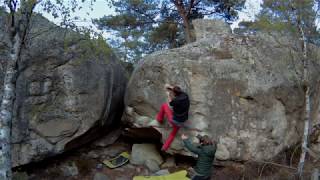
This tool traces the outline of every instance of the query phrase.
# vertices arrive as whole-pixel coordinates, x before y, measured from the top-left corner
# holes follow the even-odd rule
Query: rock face
[[[247,36],[232,34],[228,26],[220,22],[215,21],[211,22],[198,20],[194,23],[197,37],[197,41],[180,48],[157,52],[147,56],[134,71],[126,92],[125,103],[126,108],[123,120],[135,127],[144,127],[147,121],[154,121],[155,116],[162,103],[166,101],[166,95],[164,89],[164,83],[177,84],[189,94],[191,101],[189,125],[201,130],[200,134],[208,134],[218,141],[217,158],[223,160],[259,160],[270,159],[286,148],[294,144],[300,140],[303,130],[304,94],[301,86],[302,62],[301,43],[290,38],[274,34],[257,34]],[[318,102],[319,68],[320,50],[314,46],[309,44],[310,76],[312,87],[312,107],[317,107]],[[187,152],[183,148],[178,135],[168,152],[186,154]],[[158,128],[163,135],[162,141],[169,132],[167,128]],[[187,134],[194,135],[198,132],[184,129]],[[312,113],[314,116],[316,108],[312,108]]]
[[[110,127],[120,122],[123,106],[123,99],[126,82],[125,70],[102,39],[90,40],[89,36],[79,34],[57,27],[41,17],[34,17],[32,24],[32,30],[28,37],[25,49],[23,49],[21,61],[19,63],[19,74],[16,85],[16,98],[14,110],[13,129],[13,162],[14,166],[18,166],[50,156],[61,153],[69,149],[74,148],[94,138],[101,132],[107,132]],[[4,51],[2,51],[0,59],[5,60]],[[2,87],[3,74],[0,74],[1,84]],[[4,34],[2,30],[0,34]]]
[[[163,163],[163,160],[161,156],[158,152],[154,144],[134,144],[132,147],[131,157],[130,161],[132,164],[139,165],[143,165],[149,160],[155,161],[158,166]]]

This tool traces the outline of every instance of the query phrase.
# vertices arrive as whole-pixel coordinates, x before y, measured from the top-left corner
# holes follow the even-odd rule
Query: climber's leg
[[[171,108],[169,107],[168,103],[163,103],[161,106],[160,110],[156,117],[156,120],[160,123],[162,123],[165,116],[166,116],[166,117],[169,121],[172,120],[173,116],[173,112]]]
[[[177,133],[180,128],[181,127],[177,126],[173,123],[170,122],[172,121],[169,121],[173,127],[173,128],[169,136],[166,140],[163,146],[162,145],[162,150],[164,151],[168,150],[168,149],[173,141]]]

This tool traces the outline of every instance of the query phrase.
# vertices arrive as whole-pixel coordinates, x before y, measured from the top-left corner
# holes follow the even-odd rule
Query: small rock
[[[32,180],[37,178],[39,176],[36,174],[29,174],[28,180]]]
[[[170,157],[166,159],[165,164],[164,162],[161,166],[161,168],[166,168],[175,167],[176,166],[174,157]]]
[[[96,165],[96,169],[101,170],[103,168],[103,164],[99,163]]]
[[[164,169],[160,170],[153,174],[155,176],[160,176],[170,174],[169,170],[167,169]]]
[[[319,178],[319,169],[315,168],[314,167],[313,172],[311,176],[311,180],[318,180]]]
[[[122,132],[121,128],[111,132],[106,136],[100,139],[95,142],[94,143],[95,146],[100,147],[105,147],[112,144],[118,139]]]
[[[14,172],[12,178],[12,180],[28,180],[29,178],[27,173],[25,172]]]
[[[99,156],[95,151],[90,151],[87,156],[91,158],[97,159]]]
[[[41,94],[41,86],[40,82],[31,82],[29,85],[29,94],[32,96],[36,96]]]
[[[156,172],[160,170],[160,168],[158,164],[155,160],[149,159],[150,160],[146,160],[145,164],[148,169],[152,172]]]
[[[94,179],[92,180],[110,180],[110,178],[106,175],[102,173],[97,172],[94,176]]]
[[[145,168],[141,175],[146,176],[150,176],[150,173],[148,169],[146,168]]]
[[[138,167],[135,169],[137,173],[139,173],[143,170],[139,167]]]
[[[108,157],[114,157],[121,153],[122,152],[127,150],[127,148],[123,146],[111,146],[113,147],[109,147],[104,149],[103,150],[102,154]]]
[[[60,168],[64,175],[65,176],[67,177],[72,176],[77,176],[79,173],[78,169],[75,163],[73,162],[70,164],[61,166]]]
[[[130,162],[133,164],[138,165],[144,165],[147,160],[153,160],[159,165],[164,161],[156,148],[157,147],[153,144],[134,144],[132,147],[131,158]]]
[[[132,164],[128,164],[125,166],[129,169],[135,169],[135,165],[134,167]]]
[[[132,178],[123,176],[119,176],[121,177],[116,177],[117,180],[132,180]]]
[[[52,85],[52,81],[50,79],[46,79],[44,83],[43,84],[43,93],[49,93],[50,89],[51,91]]]

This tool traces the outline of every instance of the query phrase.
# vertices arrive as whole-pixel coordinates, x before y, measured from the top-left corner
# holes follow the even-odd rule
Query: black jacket
[[[173,119],[178,122],[183,122],[187,120],[188,119],[188,115],[189,109],[190,104],[188,95],[186,93],[182,92],[182,93],[174,98],[170,103],[169,103],[171,107],[172,105],[173,111]]]

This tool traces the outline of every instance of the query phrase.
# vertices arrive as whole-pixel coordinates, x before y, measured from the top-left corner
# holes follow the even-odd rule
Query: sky
[[[91,20],[93,19],[100,18],[106,15],[110,15],[115,14],[114,10],[108,6],[106,0],[96,0],[91,6],[90,1],[86,0],[82,5],[81,3],[82,9],[76,11],[76,13],[72,13],[70,17],[79,17],[80,19],[75,21],[75,24],[79,27],[86,27],[92,29],[97,32],[101,33],[105,36],[109,36],[109,34],[105,32],[98,30],[92,22]],[[51,21],[59,25],[61,21],[61,18],[57,18],[55,19],[51,14],[47,13],[41,12],[43,15]],[[39,8],[38,11],[40,11]]]
[[[232,24],[231,27],[233,29],[238,27],[239,22],[244,21],[252,21],[254,20],[256,15],[260,12],[261,8],[261,4],[263,3],[263,0],[246,0],[244,7],[239,13],[239,19]]]
[[[106,1],[104,0],[96,0],[91,7],[92,7],[92,10],[90,10],[90,1],[88,1],[84,2],[83,7],[80,11],[76,11],[78,12],[72,14],[73,17],[78,16],[80,17],[80,20],[77,20],[76,23],[77,26],[90,28],[90,27],[95,31],[101,33],[103,33],[103,36],[107,38],[110,34],[103,32],[100,31],[92,24],[91,19],[98,18],[100,18],[106,15],[110,15],[115,13],[113,9],[109,7]],[[238,27],[238,23],[244,20],[249,21],[255,20],[254,19],[255,15],[261,10],[260,5],[262,2],[262,0],[247,0],[245,4],[245,8],[243,10],[239,12],[239,19],[232,24],[231,27],[232,29]],[[42,14],[50,20],[58,24],[61,22],[61,19],[54,19],[53,16],[47,13]]]
[[[83,3],[80,4],[82,8],[81,9],[76,11],[76,13],[72,13],[72,15],[73,17],[78,16],[82,18],[82,20],[85,20],[85,18],[87,22],[88,20],[87,24],[91,24],[89,23],[88,23],[90,20],[91,19],[103,17],[105,15],[110,15],[115,13],[113,9],[109,7],[106,1],[107,0],[97,0],[91,5],[89,0],[88,2],[88,0]],[[60,23],[60,20],[58,19],[54,19],[52,15],[47,13],[44,13],[44,16],[56,23]],[[91,7],[92,9],[92,10],[90,9]]]

